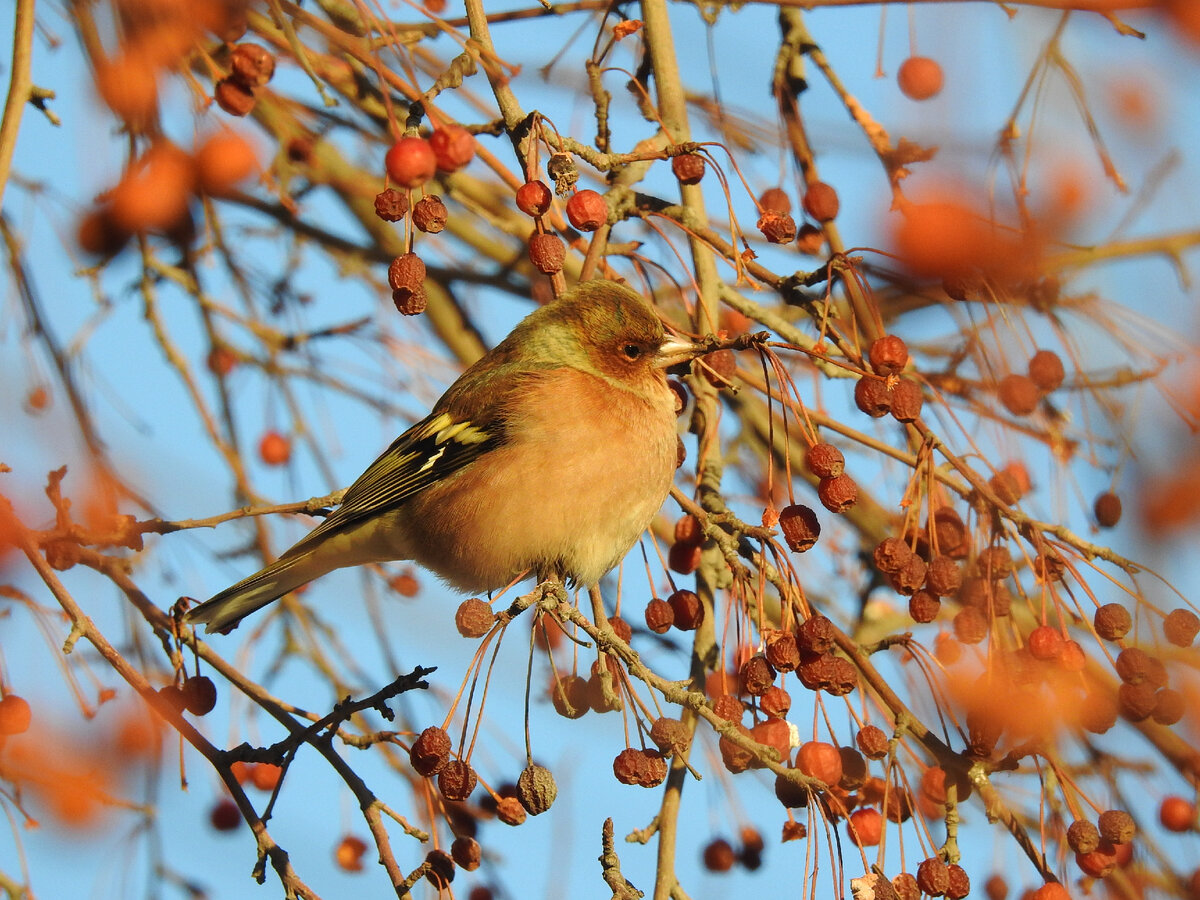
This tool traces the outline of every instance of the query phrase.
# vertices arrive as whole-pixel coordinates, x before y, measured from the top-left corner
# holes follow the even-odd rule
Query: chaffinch
[[[592,280],[528,315],[501,343],[465,371],[436,403],[430,415],[407,430],[349,487],[340,506],[279,559],[190,611],[188,621],[206,624],[209,632],[228,632],[245,616],[301,585],[337,568],[394,560],[413,560],[464,592],[498,591],[525,573],[590,587],[620,562],[651,522],[669,492],[677,465],[676,400],[663,370],[702,354],[700,346],[666,336],[660,320],[637,293],[613,282]]]

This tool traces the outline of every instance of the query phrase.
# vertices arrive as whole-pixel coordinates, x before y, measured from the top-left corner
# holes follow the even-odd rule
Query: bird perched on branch
[[[668,337],[655,313],[637,293],[614,282],[592,280],[528,315],[509,336],[456,379],[427,417],[403,433],[347,490],[340,507],[274,562],[188,612],[187,621],[206,624],[209,632],[229,632],[246,615],[333,569],[385,561],[413,560],[464,592],[498,591],[526,572],[590,587],[620,562],[652,520],[669,492],[677,465],[676,400],[663,370],[704,353],[699,345]]]

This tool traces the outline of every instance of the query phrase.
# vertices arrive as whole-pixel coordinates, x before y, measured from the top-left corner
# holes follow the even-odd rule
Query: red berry
[[[1028,416],[1037,409],[1040,397],[1040,391],[1032,379],[1026,376],[1014,373],[1006,376],[999,382],[997,390],[999,399],[1007,411],[1015,416]]]
[[[672,170],[678,180],[683,184],[698,184],[702,179],[706,170],[706,165],[704,157],[698,154],[685,154],[673,157],[671,162]]]
[[[905,342],[898,336],[890,334],[874,340],[868,349],[868,357],[871,368],[877,374],[883,376],[899,373],[907,364],[909,356],[908,349]]]
[[[942,90],[944,78],[941,66],[936,61],[926,57],[914,56],[903,61],[897,73],[897,82],[903,94],[913,100],[922,101],[937,95]]]
[[[437,170],[445,172],[454,172],[464,167],[473,159],[476,150],[475,139],[467,129],[456,124],[434,130],[429,140],[430,145],[435,156]]]
[[[538,270],[547,275],[555,273],[561,270],[565,257],[565,246],[563,242],[557,235],[546,233],[535,233],[530,237],[528,247],[528,255],[531,262]]]
[[[703,855],[703,862],[706,869],[713,872],[728,872],[736,862],[737,856],[732,846],[729,842],[723,839],[715,839],[704,848]]]
[[[367,849],[367,845],[362,839],[352,835],[345,835],[335,848],[334,855],[336,865],[345,872],[358,872],[363,869],[362,858]]]
[[[1058,658],[1063,652],[1064,640],[1059,630],[1050,625],[1043,625],[1035,628],[1031,631],[1028,640],[1028,645],[1031,655],[1035,658],[1041,660],[1050,660]]]
[[[276,431],[270,430],[263,435],[259,444],[259,455],[263,462],[272,466],[280,466],[286,464],[290,458],[290,439]]]
[[[516,204],[521,211],[531,216],[539,216],[545,214],[550,207],[553,196],[549,187],[541,181],[531,181],[522,185],[516,192]]]
[[[415,136],[406,136],[395,143],[385,156],[385,166],[389,176],[396,184],[408,188],[414,188],[423,184],[433,176],[437,169],[437,158],[429,142],[423,138]]]
[[[576,229],[586,232],[594,232],[607,222],[608,208],[603,196],[593,190],[585,189],[575,193],[566,204],[566,210],[569,221]]]

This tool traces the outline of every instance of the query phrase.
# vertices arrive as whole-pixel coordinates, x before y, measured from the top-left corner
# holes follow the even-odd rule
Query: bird
[[[401,434],[346,491],[340,505],[309,533],[270,564],[188,611],[186,621],[226,634],[246,616],[295,589],[337,568],[392,561],[412,560],[464,593],[495,592],[530,572],[540,579],[589,588],[619,564],[658,513],[670,490],[678,464],[677,402],[665,370],[704,354],[704,345],[667,334],[658,316],[640,294],[613,280],[586,281],[529,314],[501,342],[458,376],[426,417]]]

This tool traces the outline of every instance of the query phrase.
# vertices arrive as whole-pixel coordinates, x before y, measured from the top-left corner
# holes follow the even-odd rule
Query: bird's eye
[[[623,355],[630,361],[635,361],[641,357],[643,353],[643,348],[639,345],[630,343],[623,346],[622,351]]]

